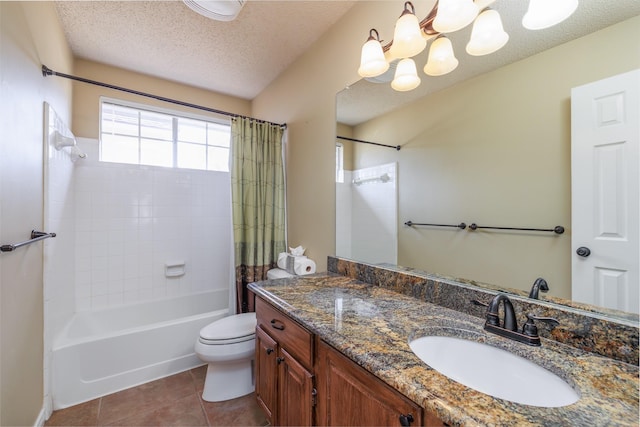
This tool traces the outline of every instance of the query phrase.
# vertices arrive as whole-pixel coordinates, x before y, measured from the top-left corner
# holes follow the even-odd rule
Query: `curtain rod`
[[[238,117],[279,126],[284,128],[288,125],[271,122],[237,114],[198,105],[164,97],[126,88],[101,82],[84,78],[58,72],[53,70],[42,64],[42,71],[43,77],[50,76],[50,75],[67,78],[73,80],[103,87],[154,99],[165,102],[205,111],[233,117]]]
[[[402,147],[399,145],[395,146],[378,143],[362,140],[346,137],[341,136],[337,136],[337,139],[347,140],[349,141],[368,144],[397,149],[395,150],[399,151]]]

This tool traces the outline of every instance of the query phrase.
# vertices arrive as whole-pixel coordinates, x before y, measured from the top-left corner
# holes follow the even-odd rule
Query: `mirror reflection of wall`
[[[551,289],[548,295],[564,298],[571,298],[571,163],[570,159],[571,129],[570,92],[574,87],[640,67],[640,58],[631,52],[638,52],[640,19],[636,17],[432,94],[388,114],[350,127],[351,137],[387,144],[400,144],[403,148],[398,152],[366,146],[354,147],[354,169],[398,161],[403,176],[398,191],[398,265],[513,289],[528,290],[537,277],[545,277]],[[563,235],[516,232],[471,232],[466,230],[406,227],[401,224],[409,220],[416,222],[446,223],[473,222],[485,225],[546,228],[562,225],[567,229]],[[360,81],[356,85],[368,85],[367,90],[376,91],[376,84]],[[340,114],[340,95],[338,95],[338,118]]]
[[[336,144],[336,255],[375,264],[397,264],[397,166],[395,162],[357,169],[353,169],[353,142],[341,141]]]

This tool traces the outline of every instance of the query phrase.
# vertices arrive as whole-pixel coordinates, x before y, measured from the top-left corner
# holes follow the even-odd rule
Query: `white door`
[[[572,166],[572,300],[630,312],[639,313],[640,220],[640,69],[571,89]]]

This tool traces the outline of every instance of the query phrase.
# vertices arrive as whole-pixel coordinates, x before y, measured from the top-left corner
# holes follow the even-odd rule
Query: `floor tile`
[[[255,393],[223,402],[206,402],[201,399],[206,373],[206,365],[185,372],[151,382],[68,408],[54,412],[44,427],[63,426],[169,426],[174,427],[187,426],[191,427],[206,426],[243,426],[260,427],[268,425],[267,419],[257,403]]]
[[[132,414],[149,412],[165,406],[168,404],[195,393],[195,388],[194,381],[188,371],[148,383],[103,397],[98,418],[98,425],[108,425]]]
[[[205,412],[210,426],[263,426],[267,425],[267,419],[257,403],[255,393],[252,393],[246,396],[222,402],[210,402],[202,401]]]
[[[203,366],[189,370],[195,383],[196,391],[201,393],[204,388],[205,376],[206,378],[207,365],[203,365]]]
[[[50,418],[45,423],[45,427],[54,426],[96,426],[97,424],[100,399],[96,399],[91,401],[60,410],[54,411]]]
[[[188,427],[207,426],[207,421],[199,400],[196,394],[192,393],[191,395],[170,403],[165,406],[146,412],[139,412],[129,417],[121,419],[108,425],[119,426],[172,426],[179,427],[183,426]]]

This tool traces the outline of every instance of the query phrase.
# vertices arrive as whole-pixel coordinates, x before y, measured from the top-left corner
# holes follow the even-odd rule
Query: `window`
[[[344,153],[343,155],[344,148],[341,143],[337,143],[336,146],[336,183],[344,183]]]
[[[100,161],[216,171],[229,172],[230,126],[200,118],[188,117],[165,111],[155,111],[148,107],[141,108],[135,105],[111,100],[102,100],[101,105]]]

